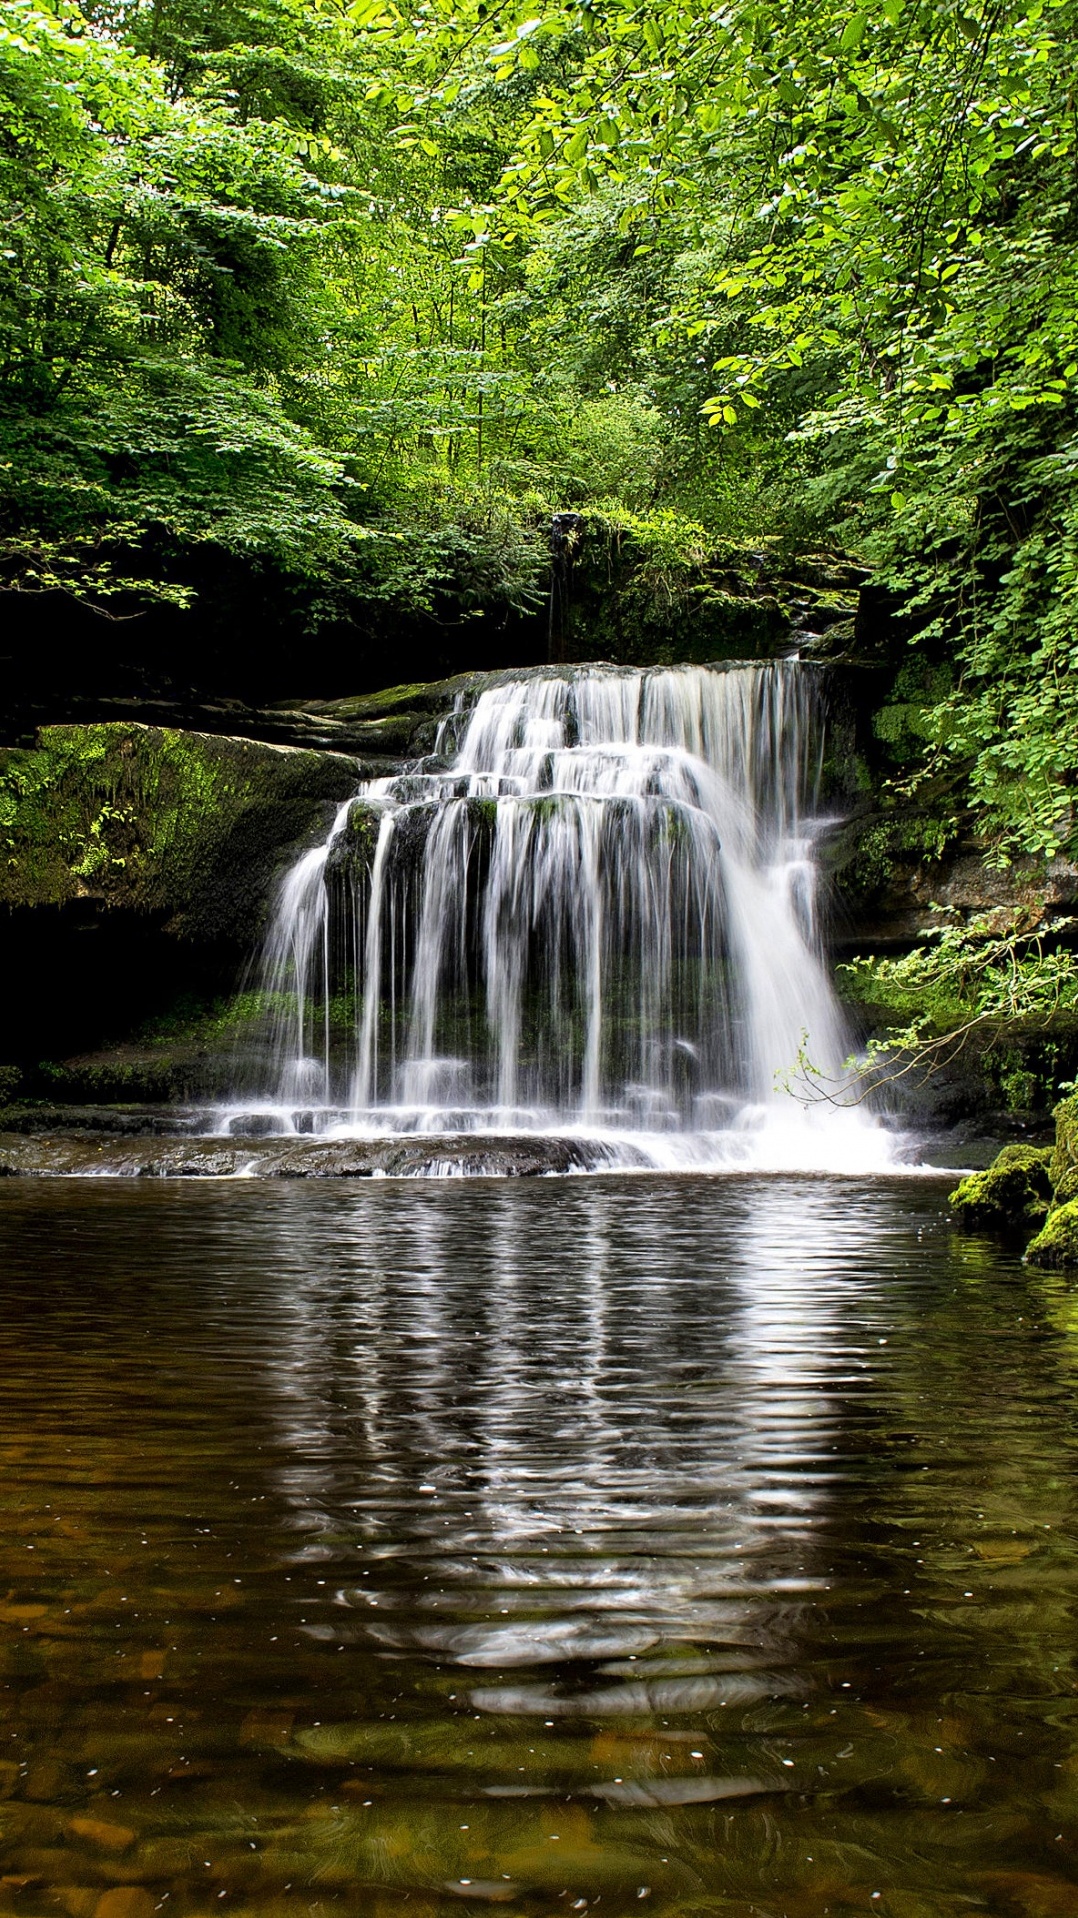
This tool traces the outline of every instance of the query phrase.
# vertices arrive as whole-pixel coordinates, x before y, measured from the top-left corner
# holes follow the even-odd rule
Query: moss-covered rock
[[[1049,1269],[1078,1268],[1078,1199],[1073,1199],[1051,1212],[1043,1228],[1028,1247],[1025,1256],[1027,1263]]]
[[[356,786],[356,765],[348,756],[136,724],[114,723],[42,727],[34,747],[0,749],[0,904],[13,908],[64,907],[78,900],[154,917],[167,932],[187,939],[250,942],[261,927],[275,875],[296,846],[324,831],[329,802],[339,802]]]
[[[1078,1168],[1072,1167],[1063,1177],[1054,1189],[1053,1208],[1060,1207],[1078,1198]]]
[[[1055,1148],[1051,1159],[1050,1170],[1053,1186],[1060,1189],[1069,1173],[1078,1172],[1078,1095],[1072,1095],[1056,1106],[1054,1114],[1056,1130]]]
[[[1046,1215],[1052,1199],[1052,1187],[1049,1172],[1050,1149],[1017,1144],[1005,1147],[986,1171],[969,1175],[948,1197],[959,1227],[973,1230],[985,1228],[1027,1224]]]

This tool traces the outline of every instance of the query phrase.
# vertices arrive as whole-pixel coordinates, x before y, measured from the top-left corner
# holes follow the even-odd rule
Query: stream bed
[[[237,1910],[271,1918],[443,1918],[459,1910],[780,1918],[869,1911],[901,1918],[1078,1914],[1078,1451],[1078,1295],[993,1242],[954,1235],[941,1179],[636,1177],[493,1181],[20,1180],[0,1182],[0,1911],[72,1918],[201,1918]]]

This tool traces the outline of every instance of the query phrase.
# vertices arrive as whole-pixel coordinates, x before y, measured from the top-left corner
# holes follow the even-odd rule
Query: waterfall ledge
[[[893,1166],[895,1141],[850,1091],[851,1036],[831,986],[821,943],[815,840],[826,823],[818,800],[823,730],[814,670],[787,661],[730,668],[623,669],[598,666],[531,674],[462,696],[439,730],[434,753],[401,776],[367,781],[339,810],[327,840],[297,861],[281,888],[261,965],[262,1027],[237,1064],[237,1095],[217,1116],[221,1132],[306,1133],[329,1139],[548,1137],[596,1162],[673,1169],[880,1171]]]

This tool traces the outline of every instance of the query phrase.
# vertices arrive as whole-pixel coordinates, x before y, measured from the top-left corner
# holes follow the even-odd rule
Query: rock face
[[[296,845],[324,830],[328,807],[353,791],[359,777],[353,756],[113,721],[107,724],[44,727],[31,748],[0,748],[0,825],[8,851],[0,870],[0,904],[14,910],[90,903],[152,916],[168,933],[188,939],[249,941],[263,921],[274,875]]]
[[[776,552],[726,540],[704,541],[696,555],[656,551],[627,529],[601,528],[587,520],[570,576],[557,584],[557,659],[583,662],[600,658],[631,665],[657,665],[776,657],[796,650],[834,658],[852,639],[865,570],[835,554],[802,555],[791,573],[786,572]]]
[[[16,1071],[23,1090],[65,1095],[65,1088],[34,1082],[40,1063],[116,1042],[188,997],[203,1002],[233,990],[245,958],[258,940],[278,875],[299,847],[322,838],[334,808],[358,783],[356,760],[348,755],[116,721],[92,725],[44,727],[32,746],[0,749],[0,937],[4,949],[6,992],[0,1039],[0,1071]],[[95,1098],[176,1096],[173,1081],[164,1089],[160,1056],[145,1079],[124,1070],[101,1076],[106,1061],[94,1060],[77,1096]]]
[[[836,937],[839,947],[875,952],[909,948],[942,924],[986,919],[989,931],[1004,931],[1019,917],[1032,929],[1057,914],[1078,908],[1078,865],[1061,857],[1040,863],[1031,861],[1000,868],[991,864],[985,849],[970,841],[951,841],[941,850],[938,823],[914,814],[878,814],[863,806],[855,809],[824,845],[823,858],[836,892]]]

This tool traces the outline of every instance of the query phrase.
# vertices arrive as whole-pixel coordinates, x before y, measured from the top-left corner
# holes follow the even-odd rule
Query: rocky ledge
[[[383,1139],[321,1139],[293,1136],[258,1139],[209,1136],[127,1136],[89,1131],[0,1133],[0,1176],[45,1177],[208,1178],[248,1177],[310,1179],[384,1177],[527,1177],[601,1169],[614,1163],[601,1142],[553,1136],[447,1135]]]

